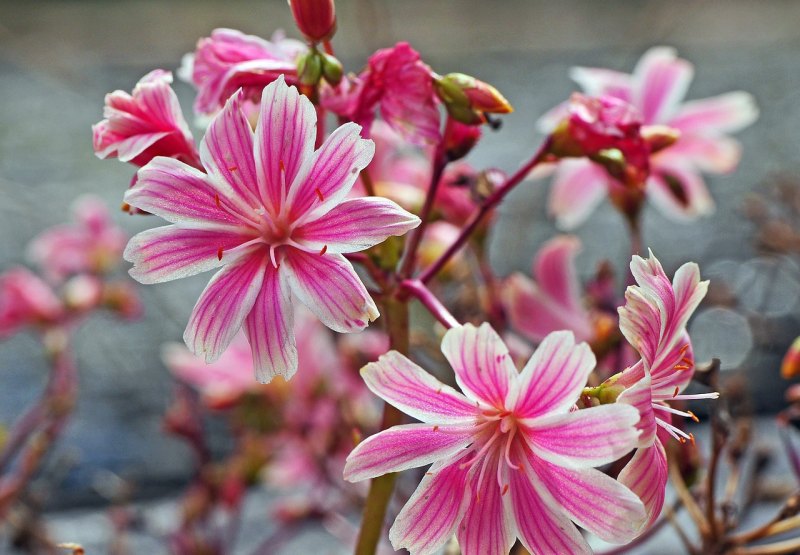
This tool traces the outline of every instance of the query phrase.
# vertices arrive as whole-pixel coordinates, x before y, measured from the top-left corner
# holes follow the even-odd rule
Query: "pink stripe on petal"
[[[557,167],[556,174],[552,183],[548,203],[548,213],[555,218],[559,229],[572,229],[583,223],[607,195],[608,187],[610,178],[603,168],[586,159],[568,159],[560,162]]]
[[[372,478],[393,472],[397,472],[426,465],[438,460],[451,458],[469,446],[473,441],[473,425],[451,425],[407,424],[393,427],[369,437],[357,445],[347,458],[343,477],[349,481],[354,482]]]
[[[698,135],[684,135],[678,141],[667,149],[655,155],[653,159],[653,168],[656,173],[662,166],[667,173],[671,167],[676,166],[681,167],[687,164],[693,165],[702,171],[710,173],[725,174],[735,170],[741,157],[742,146],[738,141],[729,137],[706,137]]]
[[[667,47],[653,47],[642,56],[633,73],[633,103],[641,110],[645,123],[652,124],[664,123],[672,117],[678,104],[683,100],[694,73],[692,64],[685,60],[678,58],[674,49]]]
[[[535,488],[528,473],[520,471],[509,471],[511,503],[519,538],[529,552],[539,554],[591,554],[592,550],[577,528],[564,514],[547,489],[541,486]]]
[[[572,333],[568,331],[553,332],[543,340],[519,376],[519,397],[516,401],[515,412],[529,418],[550,413],[566,412],[574,405],[586,384],[589,375],[595,367],[596,359],[588,345],[584,343],[576,344]]]
[[[525,429],[520,431],[533,451],[543,459],[557,465],[572,468],[595,467],[615,461],[636,447],[640,433],[635,426],[640,418],[638,411],[633,407],[622,404],[608,404],[563,414],[555,414],[524,421]]]
[[[390,351],[378,360],[365,366],[361,371],[362,378],[372,392],[410,416],[424,422],[439,423],[454,423],[460,421],[474,421],[479,410],[475,404],[451,387],[442,383],[403,355],[395,351]]]
[[[227,266],[214,275],[196,303],[184,334],[184,340],[191,352],[209,362],[216,360],[227,347],[242,325],[245,318],[252,308],[262,285],[267,258],[257,252]]]
[[[566,515],[578,524],[604,540],[613,543],[626,543],[638,534],[646,519],[644,506],[637,496],[620,483],[596,469],[565,469],[532,456],[529,462],[537,477],[549,491]]]
[[[644,504],[648,519],[645,524],[643,530],[649,528],[659,516],[663,507],[668,476],[668,466],[665,450],[660,441],[656,441],[650,447],[638,449],[632,458],[619,474],[618,480],[636,494]]]
[[[125,192],[124,201],[132,206],[157,215],[172,223],[183,223],[227,225],[239,225],[241,220],[220,207],[216,200],[225,201],[225,190],[220,188],[204,173],[172,158],[157,157],[139,170],[136,184]]]
[[[291,273],[288,280],[293,293],[327,326],[335,331],[342,333],[360,331],[379,316],[377,307],[350,263],[341,254],[329,254],[309,253],[288,247],[283,263]]]
[[[579,85],[587,95],[594,96],[602,96],[606,95],[614,97],[627,102],[631,102],[631,94],[632,82],[631,75],[618,71],[601,68],[577,67],[572,67],[569,73],[571,79]]]
[[[650,199],[666,216],[678,221],[688,221],[713,213],[715,207],[714,202],[700,173],[696,170],[686,165],[672,165],[667,168],[662,161],[647,180],[647,192]]]
[[[695,133],[708,136],[720,135],[739,131],[754,123],[760,114],[754,98],[751,94],[740,91],[735,91],[713,97],[691,101],[682,105],[675,116],[669,121],[669,125],[676,128],[685,133]]]
[[[309,99],[299,93],[296,87],[288,87],[282,74],[264,89],[261,100],[261,108],[255,132],[255,156],[262,201],[275,213],[279,212],[292,184],[300,172],[303,165],[311,159],[315,143],[317,118],[315,109]]]
[[[158,132],[138,134],[123,140],[111,144],[104,149],[95,153],[101,158],[106,158],[115,151],[118,159],[123,162],[129,162],[141,154],[148,148],[165,137],[169,136],[173,132],[167,131],[160,131]]]
[[[252,351],[256,377],[260,383],[268,383],[276,376],[281,376],[287,380],[293,376],[298,366],[298,355],[293,328],[294,315],[290,297],[290,291],[282,272],[267,263],[261,288],[251,310],[245,319],[244,328]]]
[[[143,231],[130,240],[123,255],[126,260],[134,264],[129,274],[139,282],[147,284],[164,282],[197,274],[233,261],[223,254],[252,239],[237,229],[218,229],[182,228],[175,225],[170,225]],[[223,257],[218,256],[222,248]]]
[[[256,174],[253,150],[253,132],[247,119],[241,108],[242,94],[241,90],[228,99],[224,107],[211,122],[202,141],[200,154],[203,165],[214,179],[227,183],[234,194],[238,196],[242,205],[255,207],[259,205],[258,183]]]
[[[318,251],[325,247],[328,253],[346,253],[364,250],[382,242],[390,236],[400,236],[419,225],[420,219],[402,208],[391,200],[377,197],[370,197],[345,201],[326,214],[297,228],[292,237],[309,249]]]
[[[395,549],[405,549],[416,555],[433,555],[449,540],[463,516],[470,502],[470,498],[467,477],[470,467],[460,468],[460,459],[455,461],[445,461],[434,464],[425,475],[417,488],[397,517],[389,532],[390,541]]]
[[[444,355],[454,370],[457,383],[467,396],[498,408],[503,407],[511,385],[517,378],[518,373],[506,346],[500,337],[487,322],[478,327],[468,324],[448,330],[443,339],[441,348]]]
[[[575,267],[575,257],[581,250],[580,240],[574,236],[563,235],[554,238],[546,242],[539,251],[536,256],[532,270],[532,274],[541,288],[564,308],[573,312],[582,312],[581,289]]]
[[[638,411],[641,418],[637,424],[637,429],[642,432],[638,440],[638,447],[649,447],[655,441],[656,435],[656,427],[655,416],[653,406],[652,380],[649,373],[642,367],[645,375],[638,381],[631,386],[625,389],[618,397],[617,402],[626,404],[632,406]]]
[[[484,472],[473,471],[470,478],[473,501],[468,507],[457,531],[457,538],[462,555],[504,555],[508,554],[516,538],[516,529],[511,507],[511,501],[505,487],[509,480],[507,473],[513,471],[503,464],[499,478],[502,482],[498,484],[498,474],[497,469],[500,462],[499,450],[487,455],[486,467]]]
[[[341,202],[351,190],[361,171],[369,164],[374,154],[375,146],[371,140],[362,139],[360,135],[361,127],[353,123],[346,123],[335,130],[305,164],[291,184],[288,201],[292,219],[311,220],[323,215]]]

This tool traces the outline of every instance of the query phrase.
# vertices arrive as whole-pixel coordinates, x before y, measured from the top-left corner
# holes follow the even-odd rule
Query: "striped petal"
[[[646,124],[665,123],[673,116],[678,105],[684,98],[694,74],[694,70],[692,64],[685,60],[678,58],[675,49],[667,47],[653,47],[642,56],[633,73],[633,104],[639,108]]]
[[[474,420],[478,410],[475,404],[451,387],[442,383],[403,355],[395,351],[390,351],[375,362],[368,364],[360,371],[367,386],[371,391],[403,412],[423,422],[442,423],[468,422]]]
[[[638,439],[638,447],[649,447],[655,441],[657,429],[653,407],[652,378],[643,365],[639,364],[639,369],[645,374],[631,386],[626,388],[618,397],[617,402],[629,405],[633,407],[638,411],[640,418],[636,425],[641,434]],[[620,379],[624,380],[626,376],[624,372]],[[626,373],[633,369],[626,369]]]
[[[438,460],[450,459],[472,443],[474,427],[470,425],[450,425],[408,424],[395,426],[371,436],[357,445],[347,458],[344,473],[345,480],[353,482],[372,478],[393,472],[397,472],[426,465]]]
[[[684,103],[674,117],[670,120],[669,125],[676,128],[685,133],[695,133],[708,136],[720,135],[739,131],[749,126],[757,120],[759,111],[754,98],[751,94],[741,91],[736,91],[708,98],[696,100]]]
[[[713,213],[715,205],[702,176],[698,171],[685,162],[678,164],[672,161],[668,167],[662,159],[647,181],[647,193],[654,204],[667,216],[680,221],[690,220]]]
[[[636,447],[640,433],[635,426],[640,418],[638,411],[633,407],[622,404],[608,404],[563,414],[553,414],[525,422],[527,430],[521,431],[533,451],[544,460],[563,467],[578,468],[595,467],[615,461]]]
[[[562,229],[572,229],[583,223],[602,201],[607,196],[609,177],[603,168],[586,159],[569,159],[561,161],[558,165],[552,185],[548,202],[548,213],[556,219],[557,226]]]
[[[469,467],[461,468],[459,459],[454,462],[449,460],[434,464],[425,475],[417,488],[397,517],[389,532],[390,541],[396,550],[406,549],[415,555],[432,555],[440,549],[454,533],[470,502],[469,489],[467,479]]]
[[[191,352],[209,362],[215,361],[227,347],[242,325],[243,321],[254,305],[263,281],[267,258],[257,254],[246,256],[234,263],[227,266],[214,275],[196,303],[184,334],[184,340]]]
[[[261,99],[261,108],[255,132],[255,149],[256,169],[263,202],[275,215],[281,210],[290,186],[299,174],[303,165],[311,159],[316,135],[316,111],[308,98],[299,94],[297,88],[286,85],[283,74],[264,89]]]
[[[510,384],[516,380],[517,372],[508,350],[500,337],[487,322],[478,327],[468,324],[448,330],[442,341],[442,352],[454,370],[457,383],[467,396],[495,407],[502,407],[510,389]]]
[[[420,219],[402,208],[394,202],[385,198],[369,197],[349,200],[342,203],[319,218],[299,227],[293,234],[293,238],[311,250],[325,250],[331,253],[346,253],[364,250],[382,242],[390,236],[400,236],[419,225]]]
[[[631,75],[618,71],[602,68],[578,67],[572,67],[569,74],[571,79],[579,85],[587,95],[594,96],[602,96],[606,95],[614,97],[627,102],[631,102],[631,94],[632,82]]]
[[[251,236],[245,235],[238,229],[215,228],[217,229],[183,228],[176,225],[168,225],[140,232],[130,240],[123,254],[125,260],[134,263],[129,273],[134,279],[145,284],[159,283],[190,276],[230,263],[237,258],[230,251],[250,240]]]
[[[292,248],[288,248],[284,261],[290,274],[289,283],[293,293],[327,326],[335,331],[342,333],[360,331],[379,316],[377,307],[350,263],[341,254],[325,254],[309,253]]]
[[[265,269],[263,283],[254,304],[245,321],[245,331],[252,350],[256,376],[259,382],[268,383],[276,376],[281,376],[286,380],[290,379],[298,368],[298,355],[293,328],[293,312],[290,295],[290,289],[283,278],[283,273],[268,263]]]
[[[649,528],[659,516],[663,507],[668,476],[668,466],[666,454],[661,441],[656,441],[649,447],[637,449],[633,457],[618,475],[619,482],[627,487],[637,495],[644,504],[647,515],[647,520],[643,529]]]
[[[518,397],[515,401],[515,410],[518,414],[531,418],[550,413],[566,412],[574,405],[587,381],[589,375],[595,367],[596,359],[588,345],[584,343],[576,344],[571,331],[553,332],[544,339],[519,375]]]

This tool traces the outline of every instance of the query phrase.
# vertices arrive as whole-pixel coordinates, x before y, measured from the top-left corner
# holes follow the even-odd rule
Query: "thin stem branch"
[[[487,214],[504,199],[506,195],[528,175],[532,169],[547,159],[550,143],[549,139],[542,144],[537,152],[532,157],[489,196],[484,201],[465,226],[456,240],[440,257],[419,276],[420,281],[427,283],[437,274],[466,242]]]
[[[797,553],[800,548],[800,537],[790,539],[769,544],[749,547],[741,547],[732,551],[730,555],[775,555],[792,554]]]
[[[443,325],[448,329],[460,326],[460,324],[457,320],[434,294],[429,290],[427,286],[417,279],[409,279],[401,282],[401,287],[402,291],[418,299],[433,316]]]
[[[703,512],[692,494],[687,487],[678,467],[676,464],[669,464],[669,471],[670,477],[676,492],[695,523],[702,537],[706,537],[709,532],[709,525]]]

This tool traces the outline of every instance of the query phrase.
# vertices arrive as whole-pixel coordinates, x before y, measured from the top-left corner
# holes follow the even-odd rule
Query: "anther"
[[[324,202],[324,196],[321,190],[317,187],[315,190],[317,196],[320,202]]]
[[[319,255],[324,255],[327,250],[327,245],[324,245],[320,251],[319,250]]]
[[[501,497],[505,495],[508,492],[509,488],[509,484],[505,484],[503,488],[501,493]]]
[[[699,423],[700,421],[699,419],[692,411],[688,410],[686,411],[689,416],[694,422]]]
[[[218,193],[215,193],[215,202],[217,207],[220,208],[221,208],[221,203],[220,198]]]
[[[694,364],[694,361],[684,356],[681,361],[688,365],[690,365],[690,366]]]
[[[433,427],[433,431],[435,432],[439,430],[439,426],[438,425],[434,425]]]
[[[682,371],[685,370],[690,370],[691,368],[691,366],[682,364],[679,364],[672,367],[676,370]]]
[[[221,260],[223,255],[223,248],[221,247],[219,247],[217,253],[218,260],[222,261]]]
[[[695,438],[693,434],[691,432],[689,435],[689,441],[691,442],[692,446],[696,446]]]
[[[673,393],[673,397],[676,397],[678,395],[679,391],[679,387],[677,386],[676,386]]]

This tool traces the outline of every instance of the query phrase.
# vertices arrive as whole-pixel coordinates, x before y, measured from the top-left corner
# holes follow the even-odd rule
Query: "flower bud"
[[[296,23],[300,31],[312,42],[318,42],[329,40],[334,34],[336,30],[336,23],[335,6],[333,0],[289,0],[289,4]]]
[[[787,351],[783,359],[781,366],[781,376],[785,379],[791,379],[800,376],[800,336],[793,341],[793,342]]]
[[[446,154],[449,161],[455,161],[467,155],[477,143],[481,136],[481,127],[464,124],[453,118],[448,118],[444,133],[443,145]]]
[[[312,86],[316,86],[322,76],[322,60],[318,51],[312,48],[309,52],[303,55],[298,58],[297,67],[298,80],[301,85]]]
[[[460,73],[451,73],[434,80],[436,93],[445,105],[451,117],[464,124],[473,125],[487,123],[486,113],[509,113],[513,111],[512,106],[498,90],[492,86],[471,76]]]
[[[325,80],[332,86],[336,86],[341,82],[343,75],[343,67],[340,61],[333,56],[325,53],[320,53],[322,68],[322,74]]]

